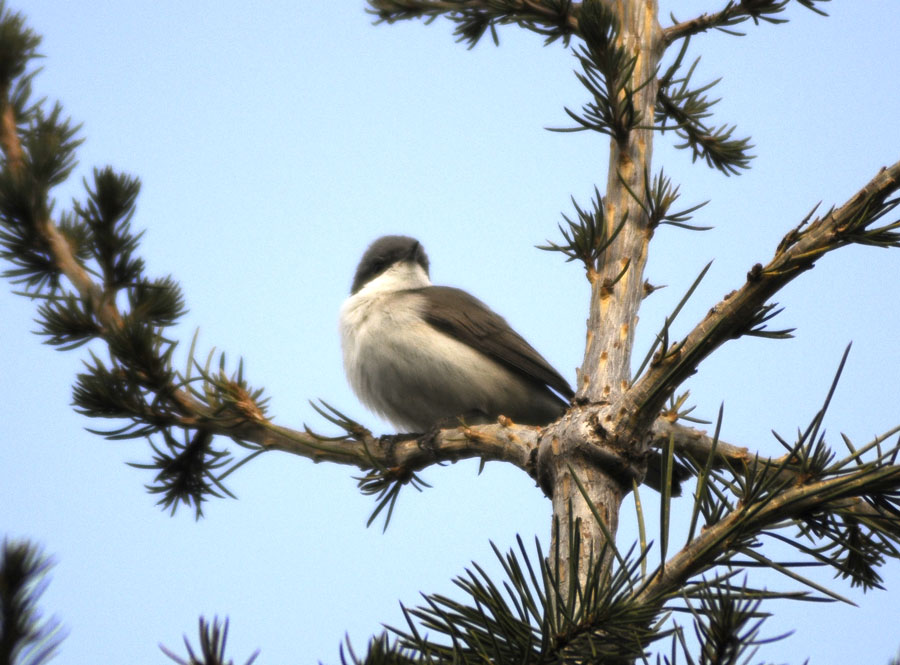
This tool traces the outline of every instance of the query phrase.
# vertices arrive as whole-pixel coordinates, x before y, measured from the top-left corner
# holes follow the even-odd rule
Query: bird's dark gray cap
[[[381,236],[371,244],[363,255],[359,263],[352,283],[351,294],[355,294],[367,283],[382,273],[395,263],[404,261],[418,263],[424,270],[427,275],[429,271],[429,260],[421,244],[415,239],[407,236],[393,235]]]

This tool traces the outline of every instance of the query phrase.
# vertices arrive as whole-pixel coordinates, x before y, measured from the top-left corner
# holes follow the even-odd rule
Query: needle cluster
[[[244,381],[241,366],[235,374],[227,374],[222,354],[218,372],[210,369],[212,353],[204,365],[196,360],[192,344],[185,371],[177,370],[173,361],[177,343],[166,334],[186,312],[184,297],[174,278],[148,276],[144,260],[138,254],[141,234],[132,227],[140,186],[139,179],[107,167],[94,169],[91,180],[84,183],[85,195],[68,210],[57,211],[52,190],[71,176],[80,142],[77,126],[65,116],[61,105],[31,100],[32,63],[41,40],[25,26],[23,18],[0,7],[0,91],[2,166],[0,173],[0,257],[10,266],[2,274],[20,287],[22,295],[38,302],[37,331],[49,345],[64,351],[88,345],[88,358],[72,389],[75,409],[91,418],[115,419],[119,424],[98,431],[110,439],[147,438],[154,455],[151,463],[136,465],[158,472],[148,491],[161,495],[160,505],[173,510],[181,503],[194,507],[199,517],[205,497],[229,494],[220,481],[236,464],[230,454],[214,447],[211,425],[231,429],[247,421],[265,421],[265,399]]]

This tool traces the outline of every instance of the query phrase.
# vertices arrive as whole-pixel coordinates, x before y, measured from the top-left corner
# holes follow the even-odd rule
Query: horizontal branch
[[[707,466],[711,470],[727,470],[737,473],[741,473],[752,467],[769,479],[795,483],[809,472],[797,463],[800,459],[787,459],[783,456],[777,458],[761,456],[748,448],[735,445],[712,437],[705,431],[671,422],[667,417],[660,417],[652,425],[650,447],[664,450],[667,444],[671,440],[676,457],[683,461],[690,460],[696,466],[694,472]]]
[[[367,468],[375,465],[388,468],[401,468],[405,472],[415,472],[433,464],[471,459],[508,462],[535,477],[535,456],[541,433],[540,428],[506,423],[440,430],[427,434],[399,434],[376,437],[366,430],[351,437],[329,440],[323,437],[267,423],[255,425],[244,424],[237,428],[212,428],[216,433],[254,443],[271,450],[278,450],[310,459],[317,463],[322,461]],[[762,464],[776,465],[777,461],[757,457],[746,448],[720,441],[715,441],[704,431],[688,427],[660,418],[654,423],[650,447],[662,450],[672,439],[676,455],[703,462],[714,452],[713,468],[746,465],[757,459]]]
[[[704,431],[684,426],[663,417],[655,421],[651,430],[652,436],[651,446],[657,448],[663,448],[671,438],[677,456],[689,458],[701,464],[705,463],[709,457],[713,455],[711,468],[718,469],[729,466],[733,467],[748,464],[758,457],[747,448],[738,446],[719,440],[715,440]],[[758,458],[761,463],[774,462],[763,458]]]
[[[315,462],[327,462],[355,466],[364,469],[379,468],[400,469],[404,472],[413,473],[433,464],[477,458],[487,461],[506,461],[524,470],[534,477],[534,452],[537,447],[540,428],[507,423],[439,430],[428,434],[399,434],[376,437],[367,431],[361,431],[352,436],[332,439],[267,423],[243,424],[235,428],[211,428],[215,433],[253,443],[271,450],[279,450],[311,459]]]
[[[695,372],[701,361],[726,341],[747,334],[766,310],[767,301],[783,287],[803,272],[812,268],[816,260],[828,252],[849,244],[880,244],[891,247],[898,243],[895,230],[896,223],[872,231],[867,227],[897,203],[886,199],[900,188],[900,162],[884,168],[845,204],[806,225],[805,220],[782,239],[773,257],[765,267],[757,263],[749,272],[742,288],[725,296],[687,336],[683,341],[659,353],[647,371],[626,393],[624,402],[634,432],[649,427],[670,395],[684,380]]]
[[[402,475],[409,475],[434,464],[471,459],[509,462],[536,479],[536,455],[542,430],[537,427],[517,425],[508,421],[495,424],[437,430],[426,434],[393,434],[376,437],[363,428],[345,437],[329,438],[306,431],[299,431],[261,421],[256,423],[244,423],[235,427],[212,424],[203,428],[213,433],[255,444],[268,450],[277,450],[310,459],[316,463],[325,462],[354,466],[362,469],[379,468],[393,469]],[[686,427],[661,418],[654,425],[651,447],[661,449],[673,439],[676,455],[704,461],[713,450],[713,439],[703,431]],[[719,468],[749,463],[755,457],[745,448],[719,441],[715,444],[715,457],[712,467]],[[625,460],[618,460],[618,464],[624,466]]]

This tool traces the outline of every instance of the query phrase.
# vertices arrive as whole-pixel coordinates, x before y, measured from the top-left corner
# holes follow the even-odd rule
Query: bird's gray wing
[[[506,321],[479,300],[466,292],[452,287],[430,286],[412,291],[425,296],[423,316],[429,324],[518,373],[536,384],[548,386],[569,400],[575,394],[567,382],[534,348],[512,329]]]

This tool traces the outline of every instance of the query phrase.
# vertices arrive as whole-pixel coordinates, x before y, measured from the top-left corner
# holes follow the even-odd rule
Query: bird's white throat
[[[395,263],[379,275],[365,284],[351,299],[359,297],[370,297],[382,293],[388,293],[431,286],[431,282],[428,275],[419,263],[405,262]]]

